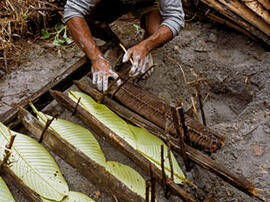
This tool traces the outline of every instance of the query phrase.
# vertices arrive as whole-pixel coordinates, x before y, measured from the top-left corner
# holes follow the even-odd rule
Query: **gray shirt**
[[[162,15],[163,19],[162,25],[169,27],[173,34],[173,36],[176,36],[184,26],[184,14],[182,6],[181,0],[160,0],[160,14]],[[96,0],[67,0],[67,2],[65,6],[64,15],[64,22],[66,22],[73,17],[83,17],[87,15],[95,4]],[[127,0],[126,0],[119,0],[126,4]]]

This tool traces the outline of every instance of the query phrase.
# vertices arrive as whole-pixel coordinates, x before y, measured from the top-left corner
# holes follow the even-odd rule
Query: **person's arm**
[[[133,68],[132,68],[130,73],[133,74],[138,71],[145,72],[148,61],[147,62],[149,52],[158,47],[170,41],[173,37],[177,35],[184,26],[184,14],[182,6],[181,0],[160,0],[160,13],[162,18],[162,22],[156,31],[146,39],[141,42],[128,50],[123,59],[123,62],[125,62],[131,57],[133,58],[134,62]]]
[[[103,54],[95,43],[88,25],[84,17],[87,13],[88,14],[90,9],[94,6],[93,1],[89,0],[68,0],[65,7],[64,21],[65,21],[69,29],[74,40],[79,44],[82,49],[90,59],[92,63],[93,80],[93,84],[97,85],[98,89],[101,90],[106,91],[108,87],[108,78],[112,76],[115,80],[118,76],[114,71],[113,73],[112,68],[108,61],[104,58]]]

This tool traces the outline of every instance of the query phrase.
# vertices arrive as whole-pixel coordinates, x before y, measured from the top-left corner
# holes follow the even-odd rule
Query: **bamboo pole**
[[[244,4],[259,16],[267,23],[270,24],[270,15],[269,11],[264,8],[257,0],[241,0]]]
[[[268,10],[270,10],[270,1],[268,0],[257,0]]]
[[[217,0],[224,5],[230,10],[242,18],[262,31],[267,35],[270,36],[270,25],[268,24],[262,19],[254,13],[248,8],[245,5],[241,4],[239,0],[225,1],[227,0]]]

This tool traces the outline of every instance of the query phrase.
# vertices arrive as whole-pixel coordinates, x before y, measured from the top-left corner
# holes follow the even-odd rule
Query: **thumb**
[[[122,62],[124,63],[128,61],[130,58],[131,57],[130,50],[129,50],[124,54]]]

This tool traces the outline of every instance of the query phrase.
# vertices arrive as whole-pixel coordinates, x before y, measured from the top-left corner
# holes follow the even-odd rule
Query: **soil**
[[[197,77],[191,72],[192,68],[197,76],[204,80],[201,86],[201,94],[205,99],[204,108],[206,116],[207,125],[226,137],[225,145],[216,153],[210,156],[235,173],[242,174],[254,183],[257,188],[262,189],[262,193],[269,202],[270,200],[270,88],[270,54],[259,45],[243,35],[212,23],[190,22],[185,27],[173,40],[157,50],[153,51],[157,55],[153,58],[158,65],[149,79],[138,82],[141,87],[169,103],[174,103],[177,98],[182,98],[186,110],[191,107],[191,99],[196,93],[193,86],[186,83],[181,70],[177,64],[167,59],[166,55],[180,62],[188,83]],[[31,51],[24,56],[29,60],[0,81],[0,114],[6,111],[14,104],[26,98],[62,72],[84,54],[76,48],[50,48],[48,43],[40,41],[30,45]],[[186,174],[188,179],[195,183],[199,187],[196,191],[196,197],[200,202],[210,193],[214,194],[216,201],[259,201],[236,189],[209,172],[195,165],[192,171]],[[114,201],[113,197],[103,193],[97,187],[80,175],[77,171],[53,154],[71,189],[83,192],[99,201]],[[137,31],[133,25],[135,22],[118,21],[111,26],[128,47],[142,39],[143,33]],[[102,139],[97,137],[107,158],[111,160],[116,160],[129,165],[137,170],[145,177],[140,169],[125,156],[113,148]],[[56,110],[62,112],[61,117],[83,125],[79,120],[71,116],[63,109],[53,103],[46,110],[49,114]],[[16,188],[10,188],[17,200],[24,201],[23,196]],[[167,201],[159,188],[159,201]],[[168,201],[182,201],[177,197],[171,196]]]

